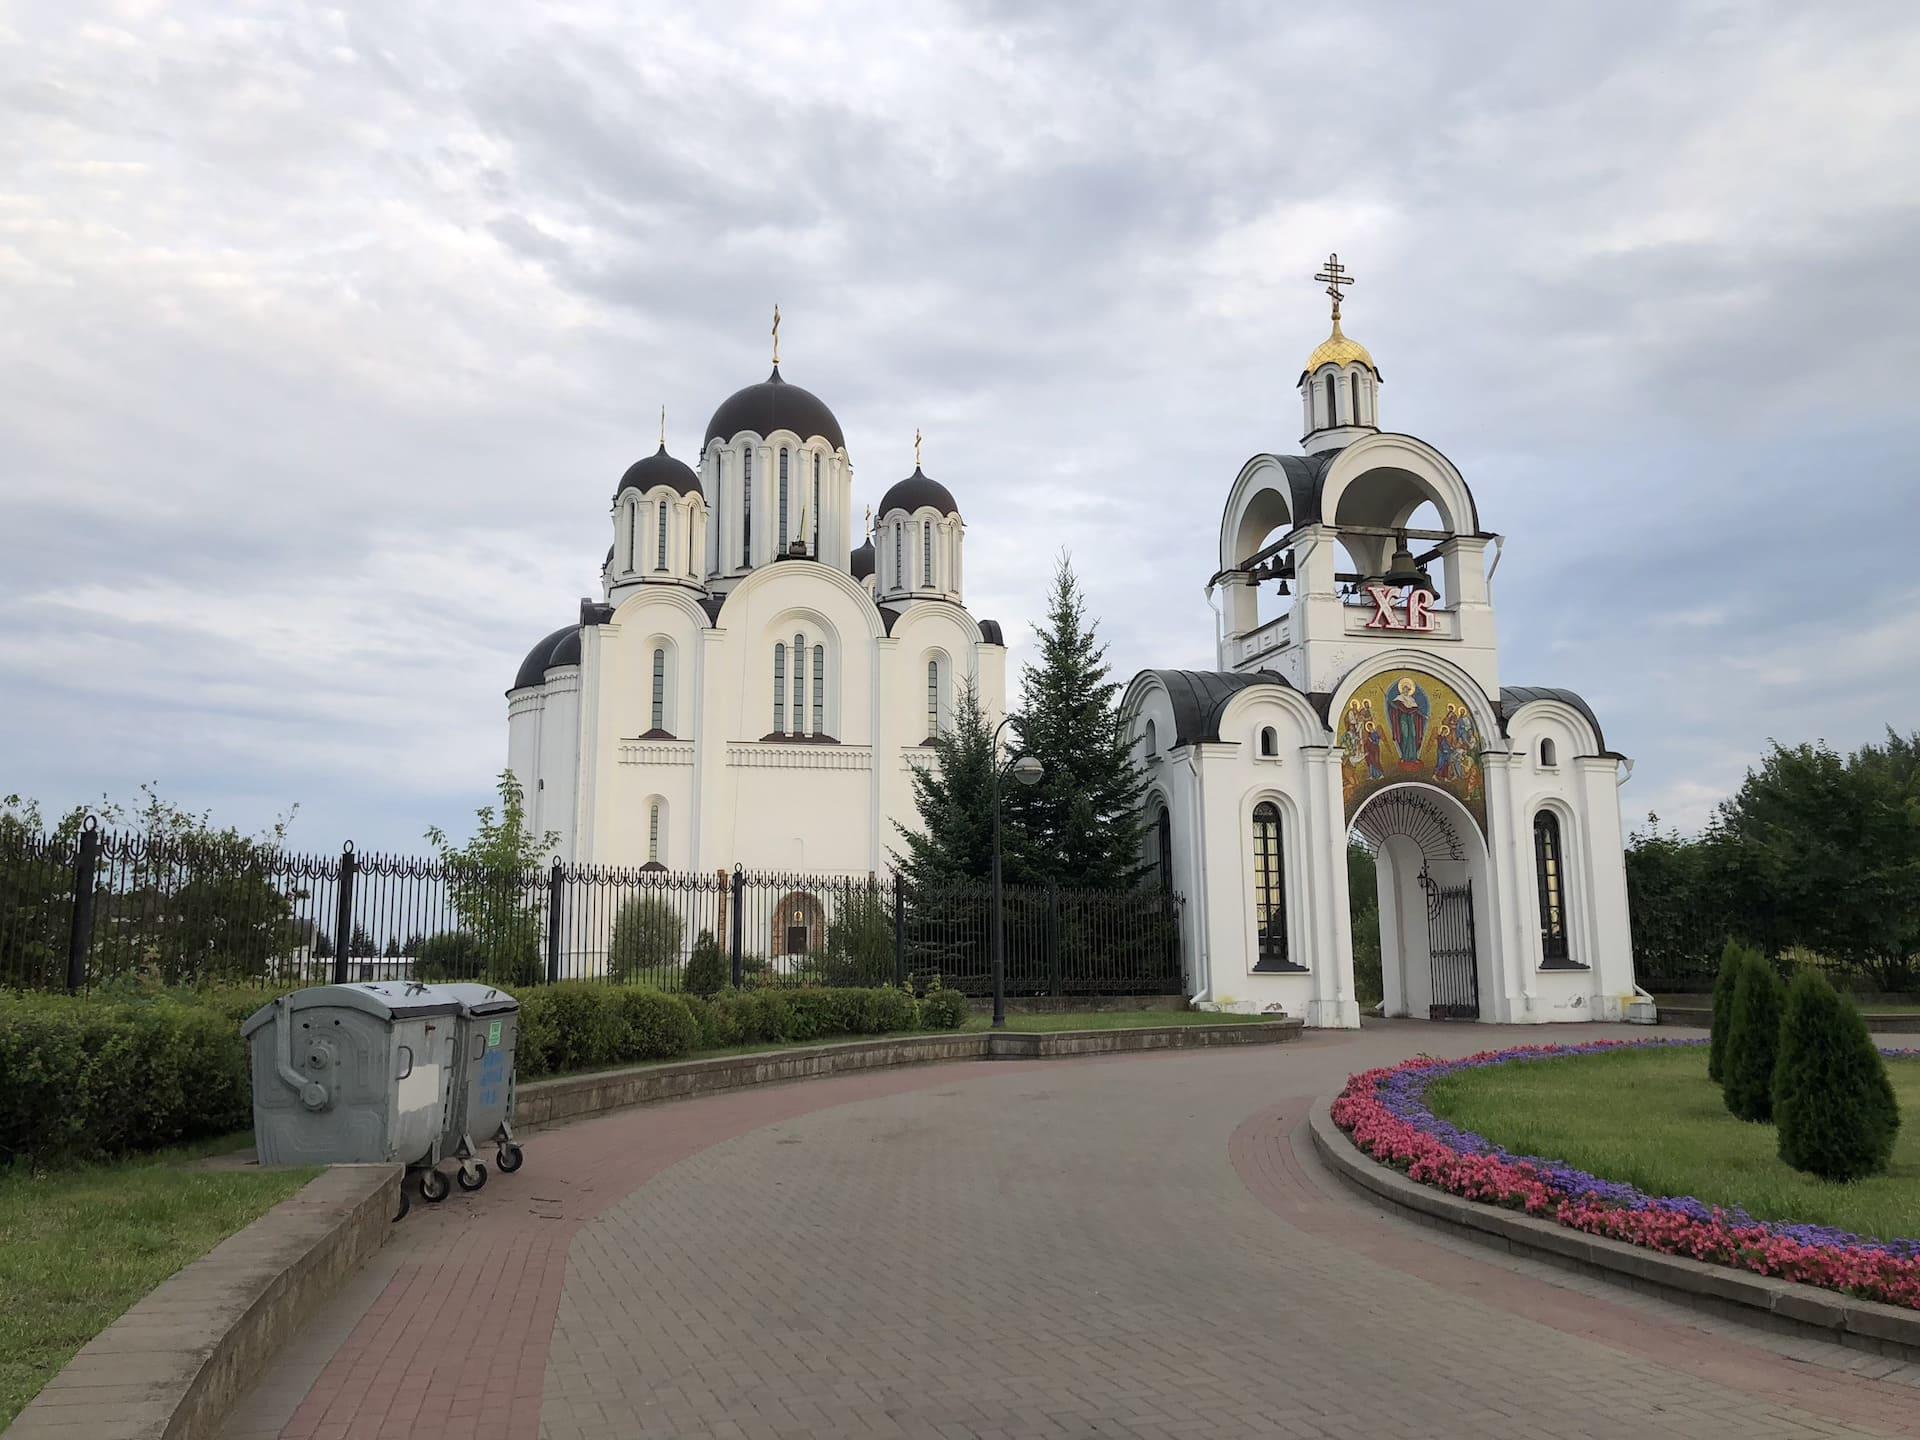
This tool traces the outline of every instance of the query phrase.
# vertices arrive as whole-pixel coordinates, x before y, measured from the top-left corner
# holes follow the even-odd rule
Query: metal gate
[[[1428,896],[1430,961],[1432,986],[1430,1019],[1476,1019],[1480,1018],[1473,907],[1470,880],[1457,887],[1441,887],[1423,875]]]

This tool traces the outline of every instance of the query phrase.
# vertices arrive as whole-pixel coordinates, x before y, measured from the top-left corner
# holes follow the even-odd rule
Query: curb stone
[[[1517,1255],[1542,1260],[1720,1315],[1803,1336],[1811,1334],[1850,1348],[1909,1361],[1920,1361],[1920,1313],[1831,1291],[1655,1251],[1571,1229],[1514,1211],[1463,1199],[1413,1181],[1362,1152],[1332,1121],[1330,1099],[1315,1102],[1309,1122],[1314,1148],[1342,1182],[1402,1216]]]
[[[19,1414],[5,1434],[13,1440],[199,1440],[215,1435],[231,1404],[298,1327],[359,1264],[386,1243],[400,1198],[400,1165],[331,1166],[306,1186],[163,1282],[88,1343]]]

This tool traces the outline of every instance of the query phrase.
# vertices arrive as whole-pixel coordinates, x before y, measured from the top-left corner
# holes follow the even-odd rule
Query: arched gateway
[[[1346,853],[1353,838],[1375,855],[1385,1013],[1522,1022],[1618,1019],[1634,993],[1618,796],[1624,757],[1606,748],[1596,716],[1572,691],[1501,685],[1490,580],[1501,537],[1486,530],[1460,471],[1427,442],[1381,428],[1381,375],[1368,350],[1341,332],[1339,290],[1352,281],[1333,258],[1323,276],[1334,296],[1332,335],[1311,354],[1300,376],[1303,455],[1254,455],[1231,485],[1219,532],[1219,566],[1206,588],[1216,607],[1217,671],[1143,670],[1130,684],[1123,705],[1148,782],[1149,862],[1193,900],[1182,938],[1189,995],[1201,1007],[1301,1015],[1313,1026],[1358,1025]]]

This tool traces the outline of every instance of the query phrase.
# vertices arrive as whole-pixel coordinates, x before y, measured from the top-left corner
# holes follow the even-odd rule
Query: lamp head
[[[1039,782],[1044,773],[1044,766],[1037,757],[1027,754],[1019,757],[1012,763],[1011,772],[1014,778],[1024,785],[1031,786]]]

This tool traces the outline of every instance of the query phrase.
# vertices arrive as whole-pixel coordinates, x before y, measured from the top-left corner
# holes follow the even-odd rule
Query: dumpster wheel
[[[488,1176],[487,1168],[484,1162],[474,1161],[471,1165],[471,1178],[468,1166],[464,1165],[454,1173],[461,1190],[469,1192],[476,1192],[485,1186]]]
[[[421,1172],[419,1186],[422,1199],[430,1203],[438,1203],[444,1200],[450,1192],[450,1184],[447,1176],[435,1169],[426,1169]]]
[[[523,1163],[523,1151],[516,1143],[508,1142],[499,1147],[496,1157],[497,1167],[504,1173],[515,1173]]]

